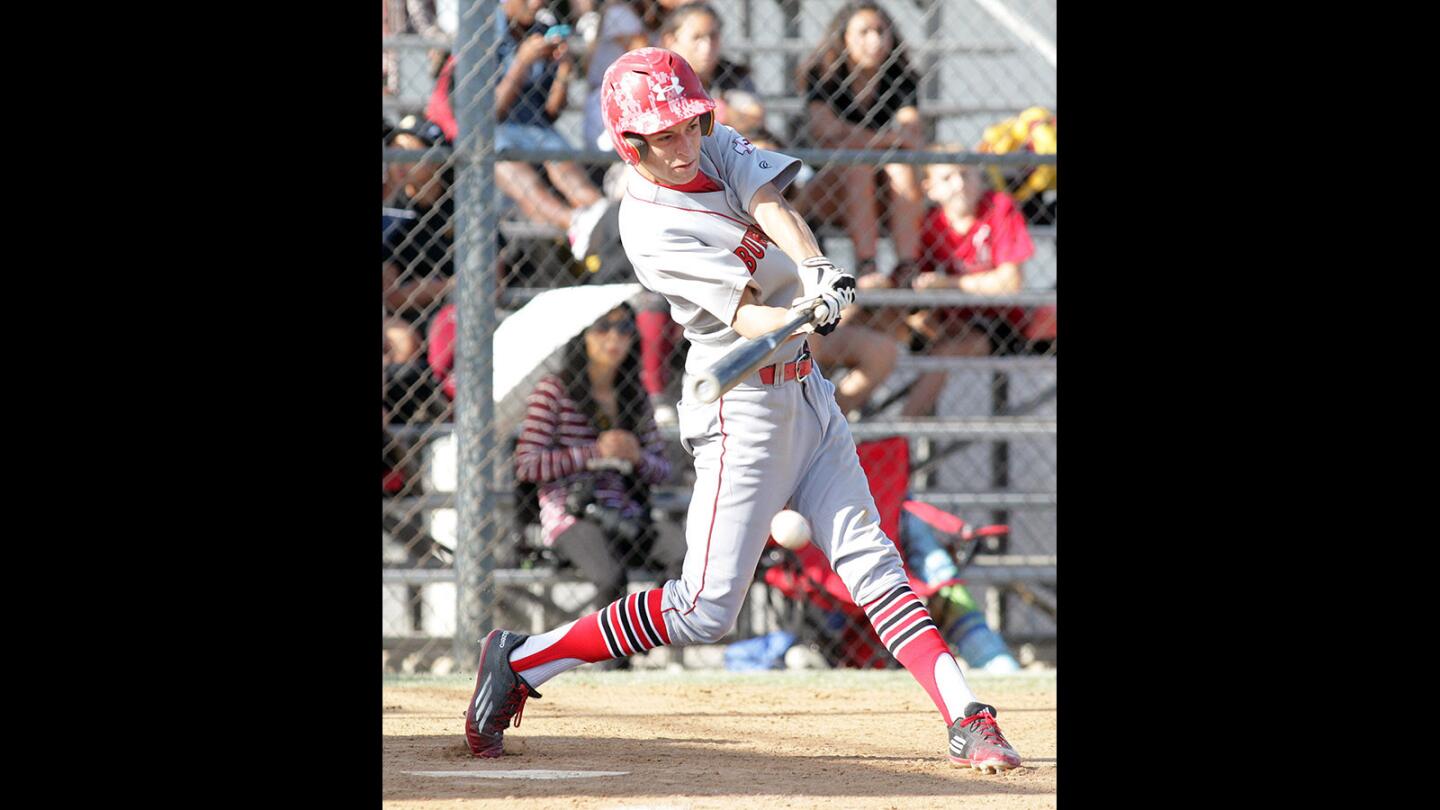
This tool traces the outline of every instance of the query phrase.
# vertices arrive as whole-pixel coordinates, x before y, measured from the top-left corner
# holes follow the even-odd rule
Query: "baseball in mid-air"
[[[806,518],[798,512],[786,509],[777,513],[772,520],[771,527],[771,535],[778,544],[793,551],[797,551],[809,543],[811,539],[811,527]]]

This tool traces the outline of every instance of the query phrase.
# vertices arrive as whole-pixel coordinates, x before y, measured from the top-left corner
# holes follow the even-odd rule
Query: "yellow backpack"
[[[1019,151],[1027,151],[1037,154],[1056,154],[1056,115],[1048,110],[1039,106],[1026,109],[1015,117],[1006,119],[985,129],[977,151],[986,153],[1001,154]],[[999,166],[988,166],[987,170],[996,188],[1007,191],[1017,203],[1022,203],[1038,192],[1057,190],[1056,165],[1042,165],[1029,168],[1019,168],[1020,173],[1007,180]]]

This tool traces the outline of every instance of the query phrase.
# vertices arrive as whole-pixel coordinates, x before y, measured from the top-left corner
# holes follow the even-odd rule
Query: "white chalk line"
[[[559,770],[537,769],[533,770],[441,771],[404,771],[405,774],[423,776],[501,779],[528,779],[549,780],[585,778],[626,775],[630,772],[560,770]]]

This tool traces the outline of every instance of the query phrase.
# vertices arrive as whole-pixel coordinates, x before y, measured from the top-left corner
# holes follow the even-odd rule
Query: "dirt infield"
[[[971,675],[976,694],[997,707],[1003,731],[1025,759],[1025,767],[992,777],[947,763],[945,727],[926,694],[904,671],[841,671],[738,674],[719,672],[578,672],[559,675],[526,704],[521,727],[506,732],[506,757],[490,760],[472,759],[464,742],[462,715],[474,682],[457,676],[387,678],[384,685],[383,806],[398,808],[474,807],[655,808],[925,808],[936,807],[1033,808],[1056,807],[1056,680],[1054,671],[1002,676]],[[480,778],[463,775],[418,775],[411,772],[539,771],[626,771],[624,775],[558,779]]]

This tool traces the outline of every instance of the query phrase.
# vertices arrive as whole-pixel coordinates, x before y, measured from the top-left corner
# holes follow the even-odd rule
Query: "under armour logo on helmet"
[[[653,90],[656,102],[672,101],[679,100],[684,94],[684,90],[677,76],[669,74],[669,85],[657,82]]]

